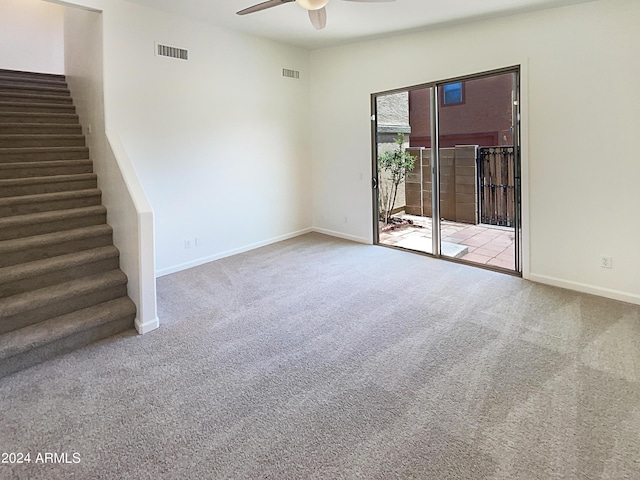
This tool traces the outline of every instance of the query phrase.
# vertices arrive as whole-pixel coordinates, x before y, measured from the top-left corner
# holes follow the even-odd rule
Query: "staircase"
[[[101,194],[78,119],[64,76],[0,70],[0,378],[55,356],[133,327],[136,308],[127,295],[127,278],[119,268],[119,252],[112,244],[112,229],[106,222],[106,209],[101,203]]]

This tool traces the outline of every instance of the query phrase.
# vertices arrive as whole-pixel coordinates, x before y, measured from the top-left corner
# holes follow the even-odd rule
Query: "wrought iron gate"
[[[515,179],[515,164],[514,147],[480,147],[478,151],[477,164],[478,162],[479,188],[478,192],[479,200],[480,222],[486,224],[510,227],[514,227]]]

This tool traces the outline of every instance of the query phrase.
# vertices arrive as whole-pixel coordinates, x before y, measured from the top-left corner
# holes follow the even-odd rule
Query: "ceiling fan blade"
[[[264,2],[263,2],[236,12],[239,15],[244,15],[268,9],[282,4],[294,2],[296,0],[269,0]]]
[[[313,26],[317,30],[325,29],[327,18],[326,8],[324,7],[317,10],[309,10],[308,12],[310,20]]]

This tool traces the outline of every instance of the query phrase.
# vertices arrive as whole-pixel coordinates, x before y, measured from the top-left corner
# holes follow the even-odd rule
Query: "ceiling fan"
[[[310,20],[314,28],[318,30],[325,28],[327,16],[325,7],[330,0],[268,0],[237,12],[238,15],[244,15],[260,11],[284,4],[295,2],[302,7],[308,10]],[[361,3],[380,3],[393,2],[396,0],[342,0],[347,1]]]

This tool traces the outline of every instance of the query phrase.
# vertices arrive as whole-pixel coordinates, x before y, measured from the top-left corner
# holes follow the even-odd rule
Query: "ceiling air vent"
[[[161,56],[179,59],[188,60],[188,50],[182,48],[174,47],[157,43],[156,44],[156,55]]]
[[[300,72],[295,70],[283,68],[282,73],[283,77],[298,79],[300,78]]]

